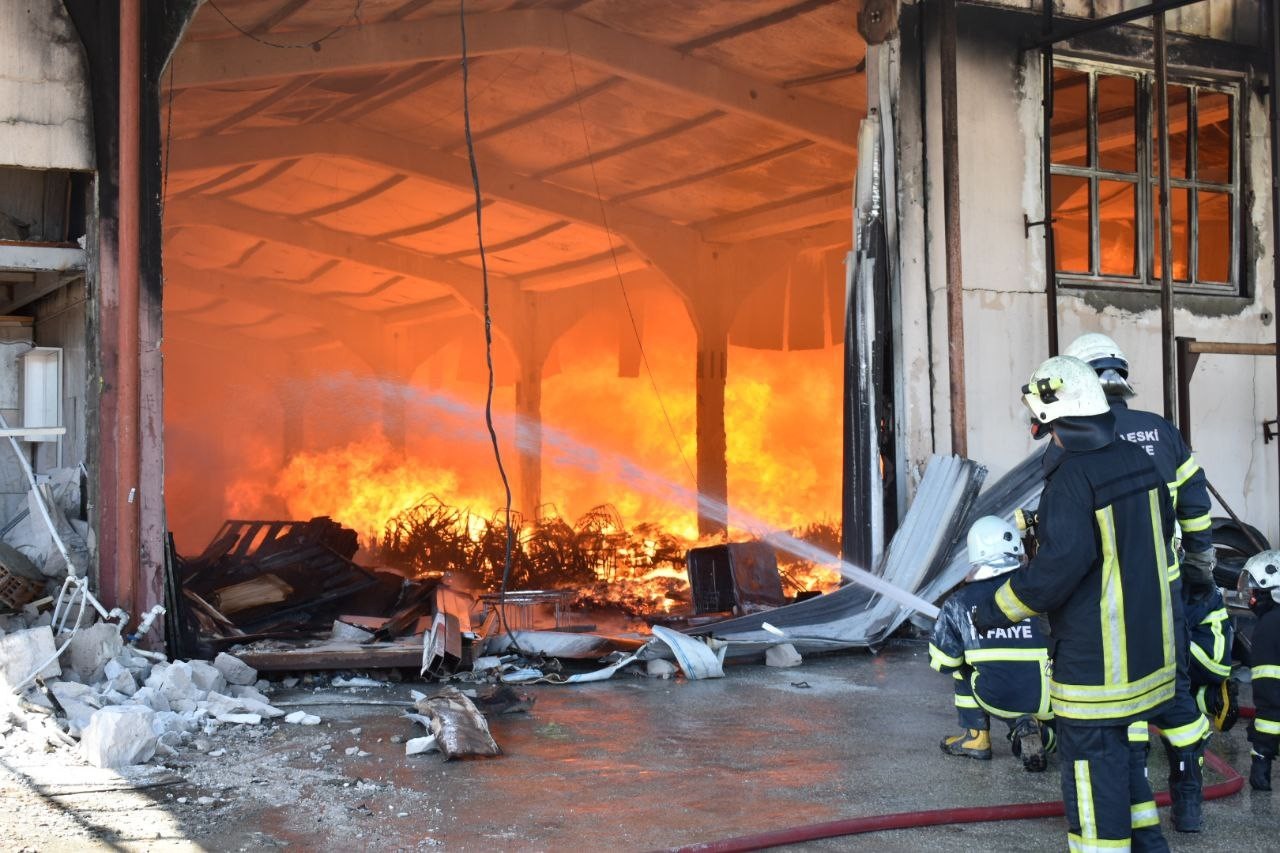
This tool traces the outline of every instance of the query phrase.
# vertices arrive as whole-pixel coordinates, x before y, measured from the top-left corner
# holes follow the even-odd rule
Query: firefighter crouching
[[[1230,730],[1239,716],[1235,682],[1231,678],[1231,654],[1234,638],[1234,631],[1224,599],[1212,575],[1195,566],[1184,564],[1182,583],[1185,619],[1189,633],[1190,656],[1188,670],[1191,692],[1199,710],[1207,717],[1215,730],[1223,732]]]
[[[947,754],[985,760],[991,759],[990,720],[993,716],[1007,723],[1013,752],[1020,757],[1027,771],[1043,771],[1046,765],[1045,751],[1052,748],[1052,729],[1045,724],[1053,718],[1049,706],[1046,639],[1037,619],[1028,618],[1010,627],[976,632],[970,618],[970,609],[993,594],[1002,582],[1001,577],[1022,567],[1026,559],[1021,539],[1013,525],[995,516],[984,516],[973,523],[966,539],[971,570],[964,586],[946,601],[936,621],[929,650],[932,668],[953,675],[954,699],[963,732],[943,739],[940,746]]]
[[[1272,763],[1280,746],[1280,550],[1269,550],[1253,556],[1248,560],[1240,577],[1240,593],[1250,596],[1250,607],[1258,618],[1253,632],[1251,649],[1252,687],[1255,715],[1249,727],[1248,736],[1252,746],[1250,785],[1255,790],[1270,791]]]
[[[1144,449],[1117,438],[1115,420],[1097,376],[1086,363],[1071,357],[1053,357],[1034,372],[1022,393],[1038,428],[1051,430],[1054,443],[1065,450],[1046,470],[1046,481],[1038,512],[1038,550],[1025,569],[1011,573],[991,598],[977,604],[972,621],[979,632],[1010,626],[1041,612],[1048,615],[1052,664],[1050,684],[1070,849],[1084,851],[1124,848],[1167,850],[1145,768],[1145,754],[1130,746],[1129,725],[1139,726],[1173,700],[1177,667],[1170,581],[1174,516],[1168,490]]]

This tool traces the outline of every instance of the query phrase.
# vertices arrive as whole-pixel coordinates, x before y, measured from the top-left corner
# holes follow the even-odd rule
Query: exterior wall
[[[1018,39],[1031,19],[961,8],[958,48],[959,140],[969,456],[990,467],[989,483],[1034,450],[1017,390],[1047,354],[1043,237],[1038,227],[1025,237],[1023,218],[1043,220],[1040,167],[1041,103],[1039,53],[1019,58]],[[949,450],[949,408],[937,38],[932,20],[907,15],[901,31],[898,118],[902,339],[907,456],[916,469],[933,449]],[[1275,361],[1244,356],[1202,356],[1192,384],[1192,432],[1197,459],[1234,510],[1276,542],[1280,535],[1277,519],[1276,445],[1264,445],[1260,421],[1276,416]],[[1242,108],[1249,254],[1244,275],[1250,297],[1177,297],[1176,334],[1211,341],[1274,342],[1268,105],[1258,86],[1246,85]],[[1158,293],[1076,290],[1059,288],[1060,343],[1064,347],[1080,332],[1096,330],[1113,336],[1129,355],[1139,408],[1158,411],[1162,405]]]
[[[0,0],[0,13],[5,24],[0,29],[0,116],[4,120],[0,135],[0,164],[38,169],[92,170],[93,164],[88,79],[80,41],[60,0]]]
[[[1166,26],[1169,32],[1259,46],[1266,31],[1263,4],[1257,0],[1202,0],[1198,3],[1166,12]],[[1055,15],[1066,18],[1089,19],[1101,18],[1150,4],[1152,0],[1054,0]],[[983,0],[988,5],[1039,12],[1041,4],[1040,0]],[[1136,26],[1149,26],[1148,21],[1139,21]]]

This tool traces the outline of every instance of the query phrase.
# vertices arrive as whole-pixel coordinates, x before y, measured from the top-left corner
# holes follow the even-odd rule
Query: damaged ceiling
[[[856,32],[854,0],[757,0],[729,3],[477,0],[466,4],[470,112],[484,208],[484,235],[500,333],[503,306],[531,295],[566,290],[608,303],[623,276],[641,283],[681,277],[679,248],[694,251],[778,241],[792,252],[847,249],[856,130],[866,104],[863,42]],[[480,282],[473,191],[464,136],[458,2],[222,0],[202,4],[167,72],[165,228],[166,315],[169,334],[284,343],[297,350],[334,345],[336,331],[357,322],[410,329],[478,313]],[[820,276],[815,327],[784,335],[733,328],[740,342],[765,347],[819,346],[838,340],[839,320],[823,309],[832,276]],[[687,302],[697,300],[698,280],[675,282]],[[761,282],[744,280],[729,297],[737,303]],[[772,289],[792,287],[783,275]]]

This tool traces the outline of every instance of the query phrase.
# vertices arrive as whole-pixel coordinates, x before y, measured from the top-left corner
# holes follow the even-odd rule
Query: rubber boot
[[[1262,791],[1272,791],[1271,776],[1272,758],[1263,756],[1253,751],[1249,780],[1252,789]]]
[[[1020,758],[1026,771],[1031,772],[1041,772],[1045,770],[1047,762],[1044,738],[1040,723],[1032,716],[1022,716],[1016,721],[1010,733],[1013,753]]]
[[[1184,749],[1177,749],[1165,742],[1165,749],[1169,765],[1169,791],[1171,799],[1171,816],[1174,829],[1179,832],[1196,833],[1202,830],[1203,777],[1202,772],[1204,745],[1200,744],[1195,747]]]
[[[968,757],[980,760],[990,760],[992,756],[990,737],[988,730],[966,729],[963,733],[947,737],[941,741],[940,748],[949,755]]]

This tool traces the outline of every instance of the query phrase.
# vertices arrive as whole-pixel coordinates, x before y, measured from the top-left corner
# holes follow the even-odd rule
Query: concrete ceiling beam
[[[805,96],[772,83],[579,17],[549,9],[529,9],[467,16],[468,56],[525,51],[566,56],[612,74],[708,103],[732,113],[747,116],[837,150],[856,151],[857,118],[866,111],[865,99],[845,107]],[[344,31],[341,38],[329,40],[318,50],[277,50],[249,39],[193,41],[183,47],[174,74],[174,89],[259,83],[312,74],[358,72],[460,57],[460,30],[452,16],[363,26]]]
[[[176,140],[171,150],[171,173],[234,167],[250,163],[281,162],[306,156],[327,156],[348,158],[469,193],[473,191],[469,162],[464,158],[418,146],[408,141],[339,124],[324,124],[248,131],[222,136]],[[539,213],[550,214],[583,225],[603,229],[607,219],[608,229],[622,236],[641,234],[669,242],[686,242],[696,239],[696,233],[662,218],[628,206],[602,202],[595,196],[534,179],[487,161],[479,166],[483,194]]]

